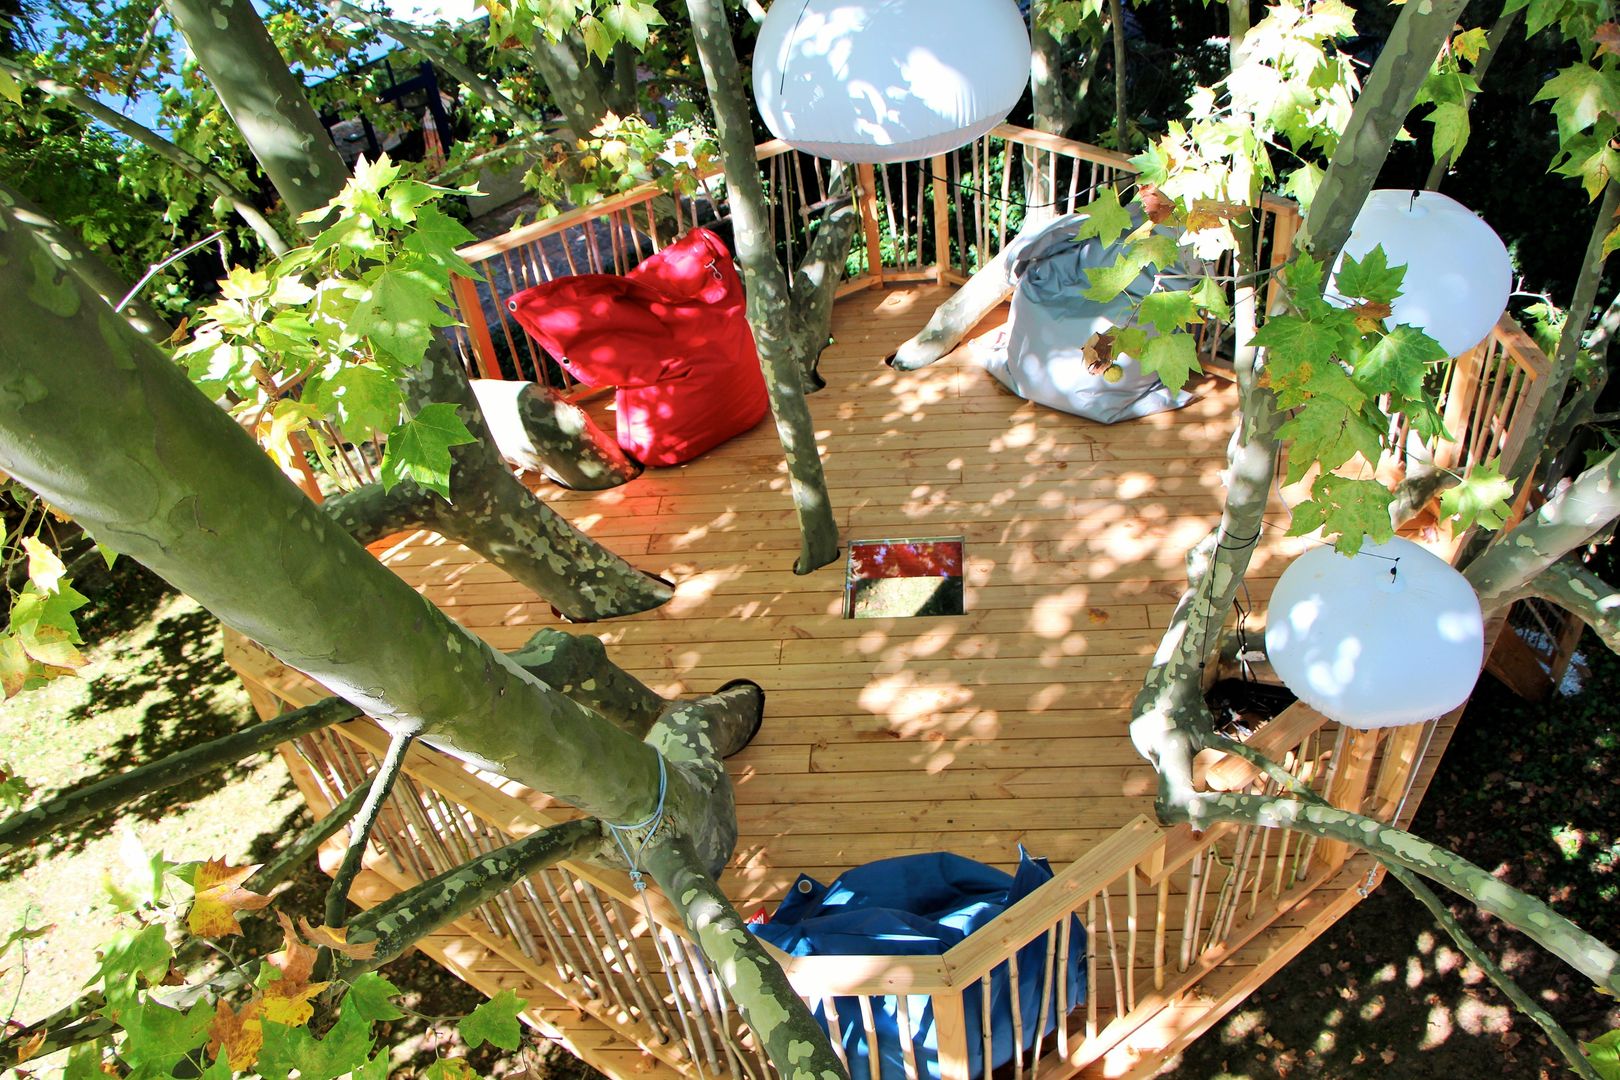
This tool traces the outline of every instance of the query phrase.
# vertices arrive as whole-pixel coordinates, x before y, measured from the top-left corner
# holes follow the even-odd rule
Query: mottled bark
[[[1557,605],[1576,616],[1597,633],[1606,646],[1620,654],[1620,591],[1574,560],[1566,558],[1553,564],[1528,582],[1521,591],[1521,595],[1534,596]]]
[[[621,117],[633,115],[638,111],[638,69],[640,57],[637,48],[628,41],[620,41],[613,48],[612,55],[611,80],[606,88],[607,103],[611,109]]]
[[[638,820],[650,812],[657,795],[657,756],[650,748],[542,684],[443,614],[357,545],[286,479],[246,433],[191,385],[180,367],[117,318],[51,255],[13,214],[0,212],[0,284],[13,302],[0,327],[0,466],[76,519],[107,545],[143,563],[292,667],[308,674],[393,731],[411,731],[452,753],[609,820]],[[697,800],[684,798],[683,810],[697,813]]]
[[[324,909],[325,926],[342,928],[347,917],[349,891],[362,866],[370,836],[380,816],[384,804],[403,769],[405,759],[414,740],[414,732],[395,731],[383,759],[367,786],[367,793],[355,816],[343,857],[325,896]]]
[[[580,138],[586,138],[597,127],[608,112],[605,89],[596,69],[582,63],[574,44],[567,39],[553,41],[542,31],[537,35],[530,52],[532,66],[541,76],[553,104],[561,111],[565,124]]]
[[[347,824],[358,812],[370,789],[369,782],[356,786],[335,806],[257,870],[243,884],[244,889],[262,894],[267,894],[312,858],[316,857],[321,846]]]
[[[17,214],[37,231],[82,282],[111,307],[119,304],[130,292],[130,284],[124,281],[96,255],[88,250],[71,230],[62,227],[37,207],[14,192],[7,190],[5,196],[13,202]],[[144,298],[136,295],[119,311],[123,318],[140,333],[158,343],[166,342],[174,331]]]
[[[193,178],[214,195],[226,200],[235,212],[259,237],[273,254],[282,255],[289,249],[286,241],[250,200],[196,157],[156,132],[112,109],[76,87],[59,82],[7,59],[0,58],[0,68],[24,84],[32,86],[53,100],[78,111],[134,140]]]
[[[1405,476],[1394,488],[1390,511],[1392,527],[1398,530],[1424,510],[1440,493],[1459,482],[1457,477],[1449,471],[1435,466],[1430,462],[1410,465]]]
[[[287,741],[356,717],[359,710],[339,698],[331,698],[182,751],[52,798],[0,821],[0,854],[11,852],[53,833],[146,796],[223,769],[250,756],[267,751]],[[11,368],[11,355],[4,355],[5,368]]]
[[[610,660],[602,642],[594,636],[569,634],[548,628],[538,632],[520,649],[508,655],[520,666],[544,683],[638,738],[644,738],[670,703]]]
[[[451,76],[468,91],[505,119],[515,124],[531,128],[539,126],[539,119],[520,106],[495,84],[464,62],[451,50],[443,47],[430,36],[405,23],[346,0],[327,0],[327,9],[335,15],[369,26],[426,59]]]
[[[1114,72],[1114,121],[1115,149],[1128,153],[1128,108],[1127,75],[1128,53],[1122,0],[1108,0],[1109,19],[1113,46]]]
[[[324,206],[346,181],[347,169],[304,94],[302,85],[290,72],[250,0],[165,0],[170,15],[269,179],[296,216]]]
[[[831,208],[822,216],[805,256],[795,271],[791,286],[792,310],[794,322],[793,345],[807,390],[819,390],[826,384],[819,374],[819,359],[830,341],[834,304],[860,218],[859,210],[850,199]],[[831,193],[835,198],[847,195],[842,172],[834,174]]]
[[[1034,10],[1031,29],[1031,43],[1032,47],[1030,81],[1034,125],[1037,130],[1064,137],[1075,119],[1074,98],[1066,92],[1063,77],[1063,43],[1043,26],[1042,11],[1048,0],[1041,0]],[[1045,201],[1049,194],[1032,201]]]
[[[1584,442],[1576,438],[1582,427],[1592,421],[1609,380],[1609,356],[1615,336],[1620,333],[1620,293],[1615,293],[1585,346],[1593,357],[1585,378],[1567,398],[1550,428],[1534,474],[1543,488],[1550,488],[1568,475]]]
[[[557,863],[586,856],[603,844],[603,829],[593,818],[559,824],[527,835],[413,887],[364,912],[357,914],[347,929],[346,940],[354,944],[376,943],[375,953],[365,961],[354,962],[338,972],[342,980],[392,961],[417,941],[453,921],[472,912],[523,879]]]
[[[773,413],[786,459],[801,536],[801,551],[794,570],[805,575],[833,561],[838,556],[839,540],[807,400],[803,371],[793,348],[791,296],[772,243],[762,185],[758,170],[749,107],[724,5],[716,0],[687,0],[695,42],[717,123],[720,154],[724,163],[737,252],[746,283],[748,316],[759,352]]]
[[[1485,43],[1469,73],[1477,85],[1482,84],[1500,46],[1508,35],[1523,9],[1519,8],[1501,13],[1487,34]],[[1454,159],[1448,150],[1434,161],[1425,181],[1424,188],[1431,191],[1437,190]],[[1472,91],[1465,91],[1462,104],[1465,110],[1470,109],[1477,94]]]
[[[1411,109],[1414,98],[1465,5],[1464,0],[1436,0],[1431,4],[1404,5],[1368,78],[1333,155],[1332,163],[1317,193],[1297,244],[1330,265],[1349,235],[1350,228]]]
[[[675,907],[753,1033],[760,1040],[782,1080],[842,1080],[849,1075],[833,1051],[826,1034],[783,973],[701,865],[684,840],[674,838],[652,845],[647,854],[648,868]]]
[[[1464,896],[1485,912],[1508,922],[1611,994],[1620,994],[1620,954],[1584,931],[1543,902],[1504,883],[1484,869],[1451,852],[1403,830],[1348,811],[1316,803],[1241,793],[1198,793],[1169,817],[1202,829],[1220,821],[1279,828],[1341,842],[1366,851],[1385,863],[1401,866]]]
[[[1572,299],[1568,308],[1558,346],[1551,360],[1551,371],[1528,432],[1514,455],[1501,461],[1501,473],[1512,480],[1516,488],[1527,480],[1547,441],[1548,435],[1563,405],[1563,399],[1595,307],[1607,257],[1603,243],[1615,224],[1616,213],[1620,210],[1620,182],[1611,181],[1606,187],[1583,255]]]
[[[1465,568],[1464,573],[1479,595],[1483,608],[1489,612],[1512,600],[1515,593],[1571,552],[1602,532],[1620,513],[1620,452],[1614,452],[1578,476],[1570,485],[1511,530],[1499,535],[1483,553]]]
[[[960,288],[934,310],[926,326],[886,359],[889,366],[902,371],[914,371],[938,361],[955,349],[984,317],[1008,300],[1014,290],[1008,276],[1006,254],[1009,244],[980,269]],[[1042,224],[1047,218],[1032,211],[1026,222],[1026,229]]]
[[[512,465],[527,472],[538,472],[572,490],[601,490],[621,485],[639,476],[643,468],[629,458],[611,435],[602,430],[582,408],[565,400],[556,389],[536,383],[502,380],[472,380],[471,387],[500,455]]]

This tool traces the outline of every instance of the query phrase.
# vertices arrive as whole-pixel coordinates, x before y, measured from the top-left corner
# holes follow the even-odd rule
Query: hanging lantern
[[[1267,657],[1284,684],[1309,706],[1344,725],[1364,730],[1424,721],[1440,716],[1468,700],[1483,664],[1484,623],[1477,595],[1464,577],[1444,561],[1415,543],[1397,537],[1385,544],[1366,544],[1356,556],[1346,557],[1330,547],[1314,547],[1287,567],[1272,593],[1265,636]]]
[[[765,124],[775,136],[812,155],[846,162],[879,163],[918,159],[945,153],[991,131],[1019,101],[1029,77],[1031,46],[1023,18],[1013,0],[776,0],[759,30],[753,61],[754,93]]]
[[[1390,266],[1406,265],[1403,294],[1394,301],[1386,325],[1408,324],[1422,329],[1452,356],[1464,354],[1485,339],[1505,311],[1512,283],[1512,265],[1503,242],[1485,222],[1466,207],[1445,195],[1430,191],[1377,190],[1370,193],[1352,227],[1342,253],[1358,260],[1381,244]]]

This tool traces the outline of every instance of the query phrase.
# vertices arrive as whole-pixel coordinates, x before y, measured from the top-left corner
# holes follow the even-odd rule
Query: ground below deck
[[[545,500],[584,530],[638,565],[677,582],[676,598],[659,611],[593,626],[616,661],[666,694],[703,692],[739,676],[757,680],[768,692],[766,724],[754,744],[731,761],[742,839],[722,884],[744,911],[778,898],[801,870],[825,880],[851,865],[887,856],[945,849],[1006,867],[1020,844],[1062,866],[1138,814],[1151,813],[1152,773],[1127,739],[1128,709],[1184,582],[1183,555],[1217,520],[1225,449],[1236,404],[1232,386],[1215,378],[1194,386],[1200,398],[1184,410],[1110,427],[1030,405],[1004,392],[962,352],[917,373],[892,372],[882,359],[923,324],[946,291],[920,288],[862,291],[840,301],[822,372],[829,386],[810,400],[843,540],[962,535],[966,540],[966,616],[854,622],[841,618],[843,562],[800,577],[790,571],[799,546],[775,429],[768,422],[684,467],[649,471],[628,485],[601,494],[543,490]],[[394,544],[385,558],[406,579],[498,648],[514,649],[541,626],[558,624],[550,609],[469,552],[427,533]],[[1258,604],[1297,545],[1276,528],[1263,537],[1248,584]]]

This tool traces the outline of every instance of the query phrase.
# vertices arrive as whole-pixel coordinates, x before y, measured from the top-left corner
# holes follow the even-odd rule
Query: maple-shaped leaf
[[[1350,310],[1354,316],[1356,329],[1365,335],[1378,332],[1383,329],[1385,322],[1394,312],[1391,303],[1379,301],[1364,301],[1351,306]]]
[[[476,1073],[463,1058],[439,1058],[424,1072],[424,1080],[476,1080]]]
[[[16,79],[4,68],[0,68],[0,99],[4,99],[19,105],[23,104],[23,99],[20,86]]]
[[[1279,406],[1284,409],[1297,408],[1313,397],[1324,397],[1339,401],[1352,412],[1358,412],[1366,404],[1367,396],[1354,383],[1337,360],[1305,360],[1286,366],[1268,367],[1271,388],[1277,396]]]
[[[369,1061],[374,1044],[370,1023],[353,1010],[342,1010],[337,1021],[322,1039],[317,1039],[303,1026],[285,1024],[265,1018],[262,1024],[263,1044],[256,1067],[259,1074],[267,1080],[287,1080],[295,1070],[301,1080],[333,1080],[362,1067]]]
[[[395,428],[389,435],[381,468],[381,479],[385,491],[408,479],[449,499],[449,476],[452,463],[450,448],[476,440],[460,418],[454,405],[447,403],[434,403],[422,407],[416,416]]]
[[[1433,125],[1431,152],[1436,161],[1448,157],[1454,161],[1461,153],[1470,138],[1471,130],[1468,106],[1459,102],[1440,102],[1424,119]]]
[[[1598,46],[1597,55],[1620,55],[1620,25],[1612,20],[1601,24],[1594,30],[1592,39]]]
[[[1581,1044],[1588,1063],[1602,1080],[1620,1080],[1620,1030],[1609,1032],[1591,1042],[1585,1042]]]
[[[208,1052],[216,1058],[223,1052],[231,1070],[239,1072],[250,1070],[257,1060],[263,1045],[263,1030],[261,1014],[261,1003],[258,998],[249,1002],[239,1014],[226,1000],[217,1001],[215,1014],[209,1028]]]
[[[270,965],[280,976],[265,983],[262,993],[261,1015],[264,1020],[297,1028],[308,1022],[314,1011],[309,1001],[327,986],[327,982],[309,983],[317,957],[317,951],[300,941],[290,919],[284,913],[276,912],[284,932],[284,949],[268,958]]]
[[[1563,70],[1543,86],[1532,101],[1552,100],[1561,143],[1591,127],[1602,114],[1620,114],[1620,73],[1610,68],[1597,68],[1578,62]]]
[[[1289,536],[1304,536],[1321,529],[1325,535],[1335,536],[1334,547],[1344,555],[1355,555],[1366,539],[1376,543],[1388,542],[1394,535],[1389,513],[1392,494],[1384,484],[1376,480],[1359,480],[1324,472],[1313,484],[1310,500],[1294,507]]]
[[[327,415],[336,417],[350,437],[383,437],[398,424],[404,397],[397,381],[374,364],[343,365],[339,371],[312,386],[306,398]]]
[[[1290,442],[1285,482],[1292,484],[1303,478],[1313,464],[1319,463],[1324,472],[1337,468],[1359,454],[1369,463],[1377,463],[1382,451],[1380,432],[1367,423],[1360,413],[1350,410],[1338,398],[1314,397],[1305,402],[1296,415],[1278,430],[1278,439]]]
[[[118,1045],[118,1056],[133,1072],[148,1076],[168,1076],[179,1059],[205,1046],[214,1014],[213,1006],[203,1001],[196,1002],[189,1010],[181,1011],[144,998],[129,1000],[112,1008],[111,1016],[124,1031],[125,1037]]]
[[[1197,303],[1192,294],[1184,290],[1158,290],[1143,299],[1138,310],[1137,322],[1142,325],[1152,326],[1165,333],[1198,323],[1200,319]]]
[[[401,260],[386,267],[372,279],[353,312],[354,329],[399,363],[407,367],[419,365],[432,342],[434,328],[455,325],[455,320],[442,305],[448,298],[447,287],[437,276],[412,260]]]
[[[1196,305],[1211,317],[1222,322],[1230,322],[1232,318],[1232,310],[1225,288],[1212,277],[1205,275],[1189,293]]]
[[[1110,302],[1131,286],[1148,266],[1166,267],[1174,263],[1179,255],[1174,238],[1155,234],[1129,244],[1112,263],[1105,266],[1089,268],[1086,273],[1087,284],[1081,293],[1088,299],[1101,303]]]
[[[1143,183],[1138,190],[1138,199],[1147,217],[1155,224],[1163,224],[1173,218],[1175,213],[1175,201],[1167,196],[1154,183]]]
[[[1351,377],[1372,397],[1385,393],[1395,393],[1406,399],[1422,398],[1424,381],[1429,365],[1447,359],[1446,350],[1416,327],[1402,324],[1381,338],[1355,361]]]
[[[0,687],[8,699],[23,691],[33,672],[34,663],[24,650],[20,642],[14,634],[0,634]]]
[[[1194,373],[1202,371],[1197,355],[1196,343],[1192,335],[1183,333],[1157,335],[1149,340],[1136,358],[1143,371],[1157,376],[1172,393],[1179,393]]]
[[[270,898],[243,888],[242,884],[258,868],[258,864],[242,867],[232,867],[223,860],[215,859],[199,864],[194,871],[193,883],[195,898],[188,916],[188,927],[193,935],[207,939],[241,934],[238,912],[260,910],[271,902]]]
[[[1490,530],[1501,529],[1506,523],[1514,493],[1513,483],[1499,472],[1499,462],[1494,461],[1483,465],[1475,465],[1459,483],[1443,492],[1439,501],[1443,516],[1458,518],[1460,529],[1468,529],[1477,523]]]
[[[376,942],[353,944],[346,942],[346,929],[311,925],[308,920],[300,917],[299,926],[305,940],[318,947],[327,947],[351,959],[360,960],[369,959],[375,955]]]
[[[1076,239],[1096,238],[1103,247],[1111,246],[1133,224],[1130,212],[1120,204],[1117,191],[1110,186],[1103,186],[1098,191],[1096,198],[1082,210],[1086,216],[1077,229]]]
[[[457,253],[458,248],[477,239],[461,223],[433,206],[424,206],[417,210],[414,228],[401,242],[405,250],[442,269],[475,280],[483,280],[482,274]]]
[[[1348,299],[1353,298],[1388,303],[1400,295],[1406,271],[1405,264],[1390,267],[1382,245],[1376,245],[1359,260],[1346,254],[1335,274],[1334,284],[1339,294]]]
[[[57,591],[59,584],[66,573],[65,565],[52,548],[33,535],[22,539],[21,543],[28,556],[27,567],[28,580],[47,593],[53,593]]]
[[[342,1008],[355,1010],[367,1021],[386,1021],[400,1018],[405,1014],[392,1002],[402,992],[382,975],[368,970],[354,979],[345,995]]]
[[[1267,366],[1274,381],[1287,377],[1288,370],[1299,364],[1318,366],[1334,363],[1341,336],[1335,329],[1325,324],[1310,321],[1295,315],[1278,315],[1270,318],[1254,335],[1254,344],[1268,349]]]
[[[1593,131],[1563,142],[1560,147],[1560,156],[1553,170],[1557,174],[1579,180],[1591,201],[1599,197],[1612,178],[1620,178],[1620,151],[1615,150],[1614,139],[1617,127],[1611,120],[1598,123]]]
[[[494,997],[484,1002],[459,1021],[458,1027],[469,1048],[476,1048],[485,1042],[508,1051],[517,1050],[521,1043],[521,1029],[517,1018],[528,1003],[509,989],[504,989]]]

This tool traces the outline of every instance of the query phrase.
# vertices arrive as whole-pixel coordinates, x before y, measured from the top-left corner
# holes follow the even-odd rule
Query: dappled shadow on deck
[[[1032,405],[1006,393],[962,351],[918,373],[893,372],[882,359],[924,323],[945,290],[910,288],[859,292],[842,300],[821,370],[829,385],[811,401],[842,541],[960,535],[966,539],[965,616],[920,619],[843,620],[843,562],[800,577],[791,571],[799,547],[780,449],[769,422],[684,467],[652,470],[624,487],[595,495],[542,488],[543,497],[579,527],[644,568],[676,581],[677,596],[660,611],[579,629],[601,635],[615,660],[666,693],[702,692],[738,676],[756,679],[768,691],[767,723],[753,746],[732,760],[742,837],[724,885],[744,907],[776,899],[801,869],[824,879],[851,865],[890,855],[946,849],[1005,866],[1015,861],[1018,842],[1062,865],[1151,806],[1152,774],[1127,737],[1128,708],[1184,583],[1184,555],[1217,521],[1222,466],[1236,399],[1228,383],[1206,378],[1188,408],[1110,428]],[[457,546],[420,534],[396,544],[386,557],[404,577],[499,647],[513,649],[538,628],[556,623],[548,607]],[[1254,555],[1251,601],[1262,603],[1287,551],[1276,529]]]

